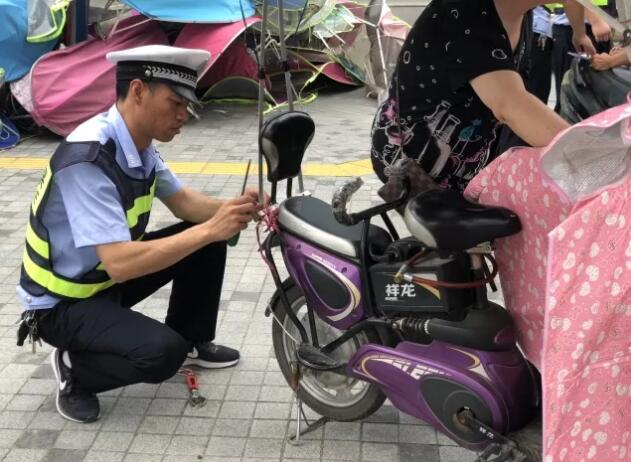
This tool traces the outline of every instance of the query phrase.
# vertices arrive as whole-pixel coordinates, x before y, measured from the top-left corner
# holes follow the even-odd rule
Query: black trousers
[[[553,40],[547,36],[533,33],[533,42],[531,46],[528,73],[525,79],[525,85],[527,90],[539,98],[544,104],[548,103],[551,88]]]
[[[204,247],[172,266],[161,271],[119,284],[89,299],[78,301],[62,301],[53,308],[39,315],[39,331],[43,340],[61,350],[68,350],[74,377],[84,389],[97,393],[135,383],[160,383],[177,372],[191,347],[191,342],[214,340],[226,255],[226,242],[218,242]],[[161,323],[130,308],[171,281],[173,282],[165,323]],[[190,224],[180,223],[145,235],[144,241],[170,236],[186,229]]]

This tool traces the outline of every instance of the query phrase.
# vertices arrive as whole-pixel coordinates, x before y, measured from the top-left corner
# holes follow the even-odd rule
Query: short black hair
[[[129,80],[120,80],[116,82],[116,97],[118,101],[120,101],[125,100],[129,91],[131,81]]]
[[[131,82],[131,80],[117,80],[116,85],[116,97],[119,102],[125,100],[128,94]],[[153,90],[158,82],[150,82],[143,80],[141,81],[146,85],[152,90]]]

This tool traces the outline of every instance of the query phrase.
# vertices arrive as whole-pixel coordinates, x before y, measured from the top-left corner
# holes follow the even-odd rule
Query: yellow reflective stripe
[[[50,251],[48,242],[47,242],[39,237],[32,228],[32,227],[29,221],[27,224],[26,236],[26,240],[29,246],[38,254],[44,259],[49,260],[50,258]]]
[[[50,271],[41,267],[31,260],[25,249],[23,257],[23,265],[26,273],[32,280],[52,293],[69,298],[81,299],[88,298],[103,290],[108,288],[116,283],[111,279],[100,283],[77,283],[64,280],[57,277]]]
[[[69,4],[69,0],[63,0],[58,4],[52,6],[49,10],[53,24],[53,28],[50,32],[37,36],[27,36],[27,42],[32,43],[40,43],[52,40],[58,38],[62,33],[67,20],[67,15],[66,11]]]
[[[549,3],[544,5],[546,6],[546,7],[552,10],[556,9],[560,9],[564,8],[564,5],[560,3]],[[608,0],[591,0],[591,3],[597,6],[607,6],[608,4]]]
[[[40,205],[42,201],[49,186],[52,176],[50,166],[47,166],[44,172],[44,174],[38,185],[31,205],[32,212],[35,216]]]
[[[135,199],[134,204],[132,208],[126,211],[127,222],[130,229],[136,226],[138,222],[140,215],[147,213],[151,210],[155,189],[155,180],[151,187],[148,195],[142,196]]]

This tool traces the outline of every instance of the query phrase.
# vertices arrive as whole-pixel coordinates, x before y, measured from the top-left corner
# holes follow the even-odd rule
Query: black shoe
[[[184,362],[182,366],[195,365],[206,368],[223,368],[233,366],[237,364],[240,358],[240,354],[237,350],[224,346],[214,344],[211,341],[195,343]]]
[[[72,377],[72,369],[65,364],[62,359],[62,352],[56,348],[52,351],[51,358],[51,363],[57,382],[56,407],[61,416],[69,420],[82,423],[94,422],[98,419],[100,412],[100,406],[96,394],[87,392],[80,387]]]

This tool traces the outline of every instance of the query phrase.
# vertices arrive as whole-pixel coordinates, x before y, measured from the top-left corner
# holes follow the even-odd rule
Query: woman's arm
[[[475,78],[470,82],[474,90],[484,104],[492,110],[496,118],[501,122],[506,124],[521,138],[532,146],[539,147],[548,145],[558,133],[569,127],[569,124],[532,94],[527,91],[519,74],[514,71],[500,70],[487,73]]]
[[[598,71],[602,71],[610,69],[616,67],[624,65],[629,64],[629,57],[626,51],[613,54],[608,54],[604,53],[595,55],[592,59],[592,67]]]
[[[574,0],[567,0],[564,6],[569,21],[573,30],[573,44],[577,51],[586,53],[591,56],[596,54],[597,52],[590,38],[587,36],[585,26],[585,11],[584,7]]]

